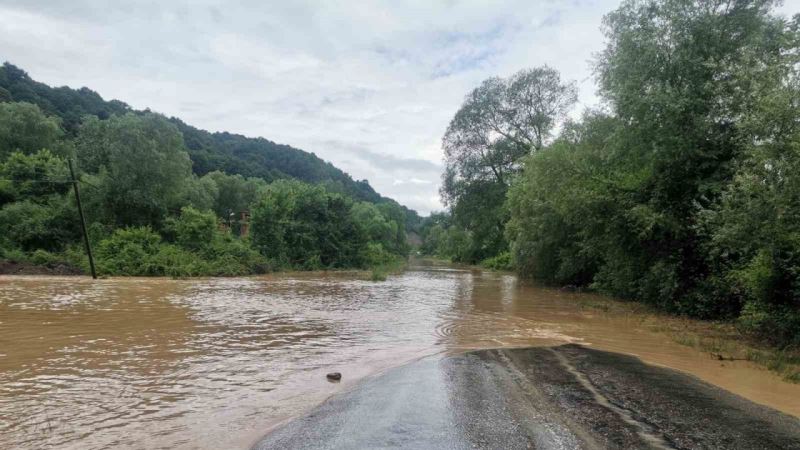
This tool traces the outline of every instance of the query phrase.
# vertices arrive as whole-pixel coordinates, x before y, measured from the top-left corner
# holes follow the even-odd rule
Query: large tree
[[[549,140],[553,130],[565,116],[576,100],[575,83],[563,82],[555,69],[545,66],[520,71],[506,79],[495,77],[486,80],[468,95],[450,123],[443,139],[446,167],[441,191],[443,200],[452,210],[455,224],[470,231],[472,236],[472,249],[467,259],[476,260],[491,256],[505,249],[504,229],[508,216],[504,207],[506,192],[515,174],[519,171],[521,159],[532,152],[541,149]]]
[[[583,284],[614,295],[646,301],[669,310],[707,318],[739,316],[750,328],[769,333],[779,342],[798,341],[800,276],[798,184],[794,177],[800,165],[798,146],[800,107],[797,70],[800,38],[797,18],[791,21],[770,13],[774,2],[763,0],[700,1],[680,0],[627,0],[603,20],[608,44],[599,56],[596,68],[608,114],[586,116],[582,123],[564,127],[564,134],[546,151],[530,156],[510,195],[512,220],[509,230],[519,269],[525,274],[556,283]]]
[[[19,103],[1,102],[0,107],[0,162],[11,153],[18,150],[28,154],[45,148],[52,149],[63,133],[60,127],[60,119],[46,116],[38,106],[30,103]]]
[[[85,171],[98,174],[89,181],[93,185],[85,191],[91,207],[86,209],[92,217],[109,225],[121,226],[140,225],[159,225],[170,210],[179,208],[180,198],[191,175],[191,162],[185,149],[182,135],[175,126],[162,116],[150,113],[139,115],[130,113],[105,120],[89,118],[79,131],[76,147],[79,165]]]

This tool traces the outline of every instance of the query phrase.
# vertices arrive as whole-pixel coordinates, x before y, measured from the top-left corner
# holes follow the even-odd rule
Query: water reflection
[[[638,354],[648,361],[684,369],[755,400],[800,415],[800,387],[780,382],[775,376],[744,364],[727,364],[724,369],[706,357],[639,328],[634,319],[593,314],[579,308],[574,301],[581,295],[543,289],[519,283],[514,276],[426,263],[379,284],[345,273],[276,274],[257,278],[187,280],[137,279],[88,280],[80,278],[0,277],[0,448],[245,448],[269,426],[304,411],[334,392],[351,387],[358,379],[424,355],[484,347],[545,345],[578,342],[605,349]],[[345,375],[341,384],[327,383],[324,374],[334,368]]]

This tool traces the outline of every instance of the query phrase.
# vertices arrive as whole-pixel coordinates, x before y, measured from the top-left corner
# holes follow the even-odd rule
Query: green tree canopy
[[[558,72],[548,66],[519,71],[508,79],[490,78],[470,92],[450,123],[443,139],[446,166],[441,191],[443,200],[451,209],[455,225],[469,231],[471,247],[468,252],[460,252],[470,263],[493,256],[505,250],[507,246],[504,230],[508,217],[505,200],[507,190],[521,167],[522,158],[534,151],[542,148],[547,143],[554,128],[561,123],[576,100],[575,83],[563,82]]]
[[[322,187],[309,185],[298,181],[280,180],[270,184],[256,204],[252,212],[252,237],[254,245],[267,257],[281,264],[289,264],[304,267],[323,267],[357,265],[358,254],[365,242],[354,241],[358,234],[350,217],[350,202],[340,195],[329,193]]]
[[[123,116],[116,116],[106,120],[91,118],[82,126],[77,139],[76,150],[81,168],[85,171],[100,174],[94,178],[95,188],[87,190],[87,197],[91,199],[101,221],[119,226],[159,224],[170,209],[178,207],[178,201],[191,174],[191,162],[184,148],[182,135],[175,126],[160,115],[150,114],[137,115],[130,113]]]
[[[0,160],[5,159],[11,152],[18,151],[28,154],[47,148],[52,149],[54,145],[63,134],[59,123],[59,119],[46,116],[39,107],[33,104],[21,102],[20,103],[0,102]]]

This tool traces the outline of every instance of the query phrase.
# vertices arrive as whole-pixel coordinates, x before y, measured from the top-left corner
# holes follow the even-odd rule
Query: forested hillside
[[[192,161],[193,172],[199,176],[216,170],[248,177],[259,177],[269,182],[281,178],[294,178],[306,182],[325,185],[328,190],[348,195],[356,199],[376,203],[390,200],[377,194],[366,180],[353,180],[349,175],[313,154],[287,145],[278,144],[263,138],[251,138],[226,132],[212,133],[193,127],[176,118],[170,118],[183,135],[186,148]],[[76,90],[68,87],[52,87],[34,80],[20,68],[6,62],[0,69],[0,101],[29,102],[39,106],[46,115],[59,117],[65,133],[76,135],[86,114],[102,119],[131,112],[141,114],[145,112],[134,110],[124,103],[116,100],[106,101],[97,93],[85,87]]]
[[[88,263],[81,241],[81,230],[68,160],[74,161],[89,233],[101,275],[234,275],[258,273],[276,269],[381,268],[398,263],[407,253],[406,226],[419,220],[416,213],[376,193],[366,181],[357,181],[315,155],[260,138],[255,139],[227,133],[209,133],[149,111],[135,111],[119,101],[106,101],[89,89],[52,88],[32,80],[23,71],[7,63],[0,72],[0,264],[26,264],[87,270]]]
[[[800,346],[800,63],[800,16],[785,18],[774,13],[775,1],[755,0],[714,2],[678,0],[627,0],[604,18],[605,48],[593,61],[603,107],[585,112],[579,120],[568,119],[576,96],[574,85],[549,66],[523,70],[507,78],[490,78],[468,94],[442,139],[446,165],[442,193],[449,211],[432,217],[423,225],[424,251],[458,260],[516,269],[521,275],[552,284],[582,287],[623,298],[646,302],[663,310],[708,319],[732,319],[745,330],[780,346]]]

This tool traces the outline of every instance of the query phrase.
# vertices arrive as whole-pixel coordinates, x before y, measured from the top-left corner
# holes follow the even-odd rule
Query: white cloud
[[[360,179],[367,179],[378,191],[424,213],[441,207],[438,196],[441,168],[440,138],[466,93],[488,76],[508,75],[524,67],[549,64],[579,83],[581,108],[597,102],[589,60],[604,44],[599,28],[602,15],[618,6],[618,0],[376,1],[325,2],[321,1],[153,1],[107,2],[99,0],[0,0],[0,57],[22,67],[36,79],[53,85],[88,86],[104,96],[178,117],[200,128],[263,137],[313,152]],[[784,12],[797,11],[799,0],[785,4]]]

